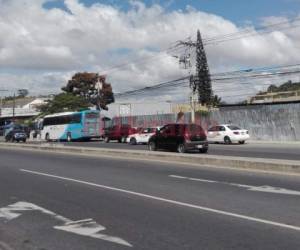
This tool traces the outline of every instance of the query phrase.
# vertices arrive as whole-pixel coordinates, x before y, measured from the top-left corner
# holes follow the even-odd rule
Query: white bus
[[[101,131],[103,130],[99,111],[87,110],[88,111],[74,112],[70,112],[60,113],[44,116],[41,134],[41,138],[47,141],[56,140],[64,140],[68,141],[77,140],[88,140],[92,138],[99,138],[101,135]]]

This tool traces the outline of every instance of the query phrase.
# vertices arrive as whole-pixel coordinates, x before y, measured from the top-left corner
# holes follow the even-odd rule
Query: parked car
[[[120,142],[126,142],[127,137],[132,134],[136,133],[136,129],[133,128],[129,125],[117,125],[106,129],[104,135],[104,141],[107,143],[112,140],[116,140]]]
[[[5,137],[5,141],[7,142],[11,141],[9,142],[15,142],[13,141],[19,142],[21,141],[26,142],[27,136],[26,132],[22,130],[16,129],[14,129],[7,133],[7,135]]]
[[[237,126],[228,124],[226,124],[222,125],[214,126],[208,129],[207,137],[209,142],[216,143],[220,143],[222,142],[226,144],[237,143],[244,144],[246,140],[250,138],[248,130],[242,129]]]
[[[147,128],[143,129],[139,130],[140,131],[136,133],[128,136],[126,142],[132,145],[141,144],[148,144],[150,137],[154,135],[156,132],[157,128]]]
[[[0,126],[0,136],[4,136],[5,126]]]
[[[194,124],[167,124],[155,133],[149,140],[148,147],[149,145],[149,150],[154,151],[160,149],[175,150],[180,153],[188,152],[186,151],[190,150],[197,150],[203,153],[207,153],[208,149],[208,143],[205,131],[203,129],[201,126]]]

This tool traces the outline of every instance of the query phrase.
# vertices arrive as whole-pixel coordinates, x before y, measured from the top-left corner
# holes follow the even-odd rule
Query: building
[[[248,102],[248,104],[270,103],[276,103],[289,102],[300,101],[300,90],[296,90],[298,91],[292,91],[278,92],[274,92],[259,94],[255,96],[249,98],[247,102]]]
[[[38,107],[39,106],[45,103],[49,98],[44,98],[29,97],[20,99],[12,100],[11,100],[3,104],[3,105],[0,109],[0,124],[4,123],[4,121],[9,120],[22,120],[31,118],[38,115],[39,114]]]

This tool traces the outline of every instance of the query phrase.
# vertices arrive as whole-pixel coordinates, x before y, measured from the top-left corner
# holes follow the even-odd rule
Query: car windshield
[[[235,130],[240,130],[242,129],[238,127],[233,125],[231,125],[227,127],[229,128],[229,129],[234,131]]]

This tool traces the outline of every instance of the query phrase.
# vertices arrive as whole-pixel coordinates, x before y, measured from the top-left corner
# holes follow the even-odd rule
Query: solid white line
[[[238,187],[245,188],[249,191],[260,192],[271,193],[275,194],[292,195],[300,196],[300,191],[292,190],[277,187],[267,186],[269,185],[259,186],[246,185],[242,184],[232,183],[222,181],[218,181],[203,179],[186,177],[182,176],[174,175],[169,175],[169,177],[178,179],[182,179],[192,181],[204,182],[209,183],[215,183],[220,184],[233,186]]]
[[[195,209],[204,211],[217,214],[224,215],[241,219],[269,225],[284,228],[293,230],[300,231],[300,227],[281,223],[257,218],[243,215],[224,211],[210,208],[191,204],[163,198],[136,192],[118,188],[102,185],[85,181],[55,175],[34,171],[24,169],[20,169],[20,171],[36,175],[44,176],[73,182],[87,185],[97,187],[108,190],[116,191],[141,197],[155,200],[167,203]]]

